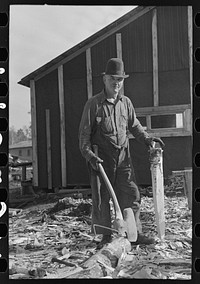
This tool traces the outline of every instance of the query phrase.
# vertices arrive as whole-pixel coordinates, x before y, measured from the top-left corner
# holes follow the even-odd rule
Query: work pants
[[[100,146],[98,156],[104,160],[102,164],[107,175],[112,185],[114,190],[120,207],[123,215],[123,209],[131,207],[134,213],[138,232],[142,230],[139,216],[140,214],[140,194],[138,188],[136,184],[134,171],[131,160],[129,149],[129,145],[125,148],[117,149],[110,145],[106,152]],[[109,199],[110,201],[110,195],[108,190],[101,176],[100,172],[95,171],[90,166],[90,179],[92,191],[92,232],[96,232],[98,234],[110,235],[112,231],[106,228],[111,228],[111,213]],[[102,226],[104,227],[98,227],[98,225]],[[95,225],[95,231],[93,230]]]

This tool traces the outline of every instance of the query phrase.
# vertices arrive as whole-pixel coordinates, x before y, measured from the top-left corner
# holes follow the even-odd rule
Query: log
[[[81,265],[82,269],[80,271],[73,273],[73,271],[69,272],[71,273],[62,278],[72,278],[76,279],[87,278],[85,279],[94,278],[101,278],[103,277],[112,275],[113,271],[117,267],[118,261],[122,254],[131,251],[131,245],[127,238],[122,237],[118,237],[114,239],[113,238],[112,242],[107,244],[95,254],[87,260]]]

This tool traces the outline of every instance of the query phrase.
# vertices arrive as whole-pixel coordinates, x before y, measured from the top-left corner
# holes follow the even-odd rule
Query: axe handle
[[[108,189],[113,201],[115,209],[116,216],[116,220],[117,219],[123,220],[123,218],[119,204],[117,199],[113,188],[104,170],[102,165],[100,163],[99,165],[99,169],[103,179],[106,185],[107,189]]]
[[[113,188],[107,176],[101,163],[99,163],[99,170],[103,179],[108,190],[110,194],[114,204],[116,219],[118,219],[123,220],[123,216],[117,199]],[[97,145],[93,145],[93,148],[96,156],[98,156],[98,147]]]

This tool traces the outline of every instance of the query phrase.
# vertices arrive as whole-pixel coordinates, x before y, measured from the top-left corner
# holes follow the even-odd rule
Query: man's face
[[[124,79],[123,77],[117,77],[110,75],[104,75],[103,80],[104,80],[105,88],[106,91],[108,95],[117,95],[120,90],[121,89],[123,85]]]

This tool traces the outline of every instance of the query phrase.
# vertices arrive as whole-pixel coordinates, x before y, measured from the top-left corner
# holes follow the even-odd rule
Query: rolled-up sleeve
[[[95,155],[92,150],[91,143],[91,138],[92,128],[94,124],[95,118],[95,106],[93,102],[93,98],[92,98],[88,100],[84,108],[80,124],[79,129],[79,148],[83,157],[88,161]]]

